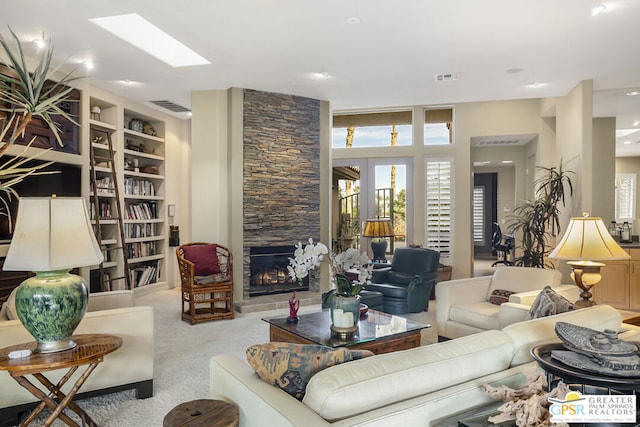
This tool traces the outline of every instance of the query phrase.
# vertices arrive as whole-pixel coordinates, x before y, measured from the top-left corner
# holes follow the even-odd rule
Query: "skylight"
[[[182,67],[209,64],[210,62],[177,40],[137,14],[126,14],[122,15],[88,19],[93,23],[108,31],[127,42],[173,67]]]

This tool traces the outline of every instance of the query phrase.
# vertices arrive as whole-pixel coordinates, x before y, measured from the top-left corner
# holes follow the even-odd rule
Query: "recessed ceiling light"
[[[504,160],[500,162],[503,164],[510,164],[514,162],[511,160]]]
[[[86,60],[88,61],[83,61],[83,64],[87,70],[92,70],[94,67],[94,63],[92,61]]]
[[[330,78],[331,76],[331,74],[325,71],[321,72],[314,73],[317,78],[326,79]]]
[[[592,16],[596,16],[604,12],[607,8],[607,7],[605,4],[601,4],[593,8],[591,12]]]
[[[635,91],[630,91],[625,94],[628,96],[636,96],[640,95],[640,91],[634,90]]]
[[[210,62],[177,40],[137,14],[127,14],[122,15],[88,19],[89,21],[112,33],[118,37],[164,62],[174,67],[179,67],[209,64]]]
[[[33,39],[32,42],[36,45],[38,49],[42,49],[45,45],[45,41],[42,39]]]
[[[361,19],[357,17],[350,17],[345,21],[349,24],[359,24],[361,21]]]
[[[640,125],[640,120],[636,120],[633,122],[633,126],[637,126]]]
[[[135,84],[135,82],[129,79],[125,79],[121,80],[122,83],[126,85],[131,85]]]
[[[192,111],[189,111],[185,113],[187,117],[192,117],[193,114]]]
[[[528,85],[527,86],[531,88],[537,88],[541,87],[545,85],[545,83],[539,82],[534,82]]]
[[[631,144],[631,141],[627,140],[628,141],[624,141],[623,144],[627,145]]]
[[[615,134],[616,134],[616,138],[622,138],[635,133],[639,130],[635,129],[616,129]]]

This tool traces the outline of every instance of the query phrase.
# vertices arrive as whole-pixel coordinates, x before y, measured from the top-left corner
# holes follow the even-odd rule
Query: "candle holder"
[[[359,329],[358,325],[357,324],[349,327],[338,327],[333,324],[329,327],[331,331],[342,339],[346,339],[352,337]]]

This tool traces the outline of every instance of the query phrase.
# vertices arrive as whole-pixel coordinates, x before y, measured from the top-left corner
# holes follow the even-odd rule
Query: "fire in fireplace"
[[[302,280],[302,285],[290,277],[288,273],[289,258],[292,258],[295,250],[295,246],[262,246],[249,248],[249,266],[250,270],[249,287],[249,295],[253,296],[307,290],[309,289],[309,276]]]

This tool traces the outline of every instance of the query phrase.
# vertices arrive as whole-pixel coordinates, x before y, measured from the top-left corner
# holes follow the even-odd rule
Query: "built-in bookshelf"
[[[165,123],[131,110],[124,109],[123,185],[125,252],[128,258],[130,270],[130,281],[134,289],[166,282],[164,264],[166,260],[166,234],[164,200],[164,156],[165,150],[164,139]]]
[[[98,205],[90,203],[92,221],[98,215],[102,239],[101,244],[105,255],[104,274],[113,277],[128,275],[130,288],[151,287],[166,284],[166,236],[164,196],[164,142],[165,122],[127,108],[114,102],[91,96],[89,109],[92,146],[96,152],[103,151],[107,155],[109,146],[97,137],[105,128],[111,132],[116,172],[114,177],[109,165],[96,163],[96,189],[90,187],[90,197],[97,190]],[[119,238],[116,218],[116,203],[121,204],[123,241]],[[91,282],[99,281],[98,265],[91,269]],[[125,289],[124,282],[113,281],[113,290]],[[111,248],[120,247],[120,252],[126,259],[126,264]],[[113,182],[118,179],[119,195],[113,190]],[[91,113],[92,108],[98,106],[99,114]],[[126,272],[124,264],[129,265]]]

